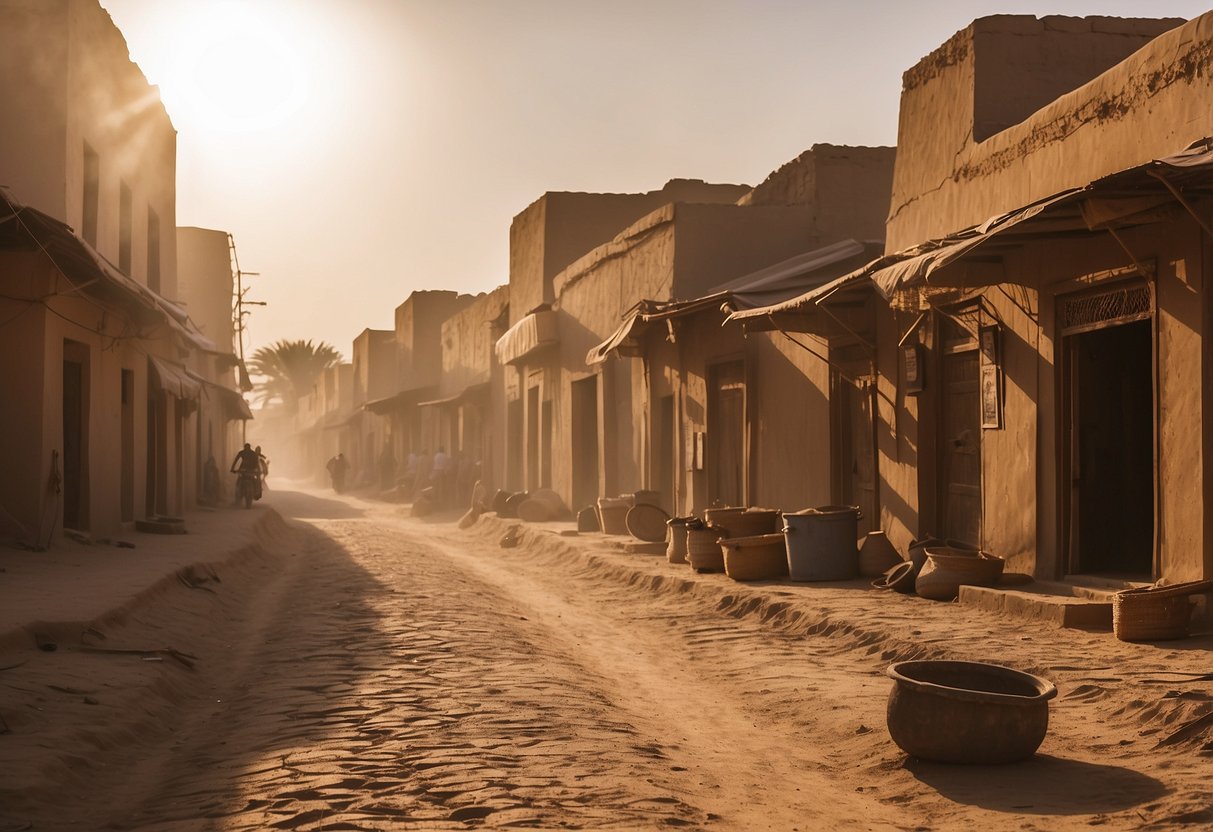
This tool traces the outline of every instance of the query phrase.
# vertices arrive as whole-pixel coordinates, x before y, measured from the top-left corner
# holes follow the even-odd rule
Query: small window
[[[158,294],[161,290],[161,258],[160,235],[160,221],[156,212],[149,207],[147,219],[147,286]]]
[[[85,241],[96,248],[100,189],[100,168],[99,155],[85,142],[83,152],[83,198],[81,232]]]
[[[121,184],[119,214],[119,268],[125,274],[130,275],[132,263],[132,195],[130,187],[125,182]]]

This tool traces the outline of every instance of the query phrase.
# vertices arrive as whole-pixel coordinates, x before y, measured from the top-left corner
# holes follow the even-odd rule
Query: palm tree
[[[283,339],[255,351],[248,363],[250,372],[263,378],[257,384],[257,400],[263,407],[276,399],[292,410],[297,406],[299,398],[309,392],[325,368],[338,364],[341,360],[340,353],[332,346],[324,342],[315,345],[311,340],[287,340]]]

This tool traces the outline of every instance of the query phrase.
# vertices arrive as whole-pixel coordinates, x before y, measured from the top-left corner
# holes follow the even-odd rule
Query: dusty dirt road
[[[256,548],[188,586],[176,586],[81,642],[0,673],[0,709],[12,731],[0,739],[0,829],[362,830],[467,828],[962,829],[1164,828],[1212,824],[1206,717],[1211,685],[1136,690],[1109,667],[1133,656],[1107,637],[1018,628],[926,602],[865,614],[873,593],[839,589],[745,588],[719,576],[695,577],[655,558],[572,552],[560,537],[533,531],[519,548],[499,548],[500,524],[484,523],[469,532],[405,518],[396,508],[279,493],[272,498],[278,512],[305,519],[296,529],[274,528]],[[979,653],[1054,677],[1063,691],[1043,753],[1026,765],[977,769],[921,764],[900,754],[884,730],[885,666],[900,657]],[[88,651],[102,641],[108,648],[167,643],[188,654],[188,661]]]

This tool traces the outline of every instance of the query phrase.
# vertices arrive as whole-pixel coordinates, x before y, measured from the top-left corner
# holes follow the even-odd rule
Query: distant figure
[[[386,491],[394,487],[397,463],[390,442],[385,442],[383,449],[379,457],[378,463],[380,483],[381,489]]]
[[[445,507],[447,503],[451,470],[451,459],[446,453],[444,447],[440,446],[434,456],[430,480],[434,488],[436,504],[440,507]]]
[[[341,452],[329,460],[326,466],[331,478],[333,490],[337,493],[343,493],[345,489],[345,482],[349,467],[349,463]]]
[[[259,460],[261,473],[261,481],[264,486],[268,478],[269,466],[269,460],[263,453],[260,444],[254,448]]]
[[[417,486],[418,456],[414,451],[410,451],[407,455],[402,480],[407,490],[406,499],[411,498]]]
[[[210,455],[204,465],[203,472],[202,492],[200,502],[205,505],[214,506],[220,502],[222,489],[218,467],[214,456]]]
[[[432,466],[432,459],[427,449],[423,449],[418,457],[416,472],[416,477],[412,496],[414,500],[418,499],[422,491],[431,486],[430,485]]]

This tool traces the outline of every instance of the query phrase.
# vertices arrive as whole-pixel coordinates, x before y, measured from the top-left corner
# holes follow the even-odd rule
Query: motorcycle
[[[243,471],[238,474],[236,485],[236,502],[243,505],[245,509],[251,508],[252,502],[261,496],[260,480],[256,473]]]

